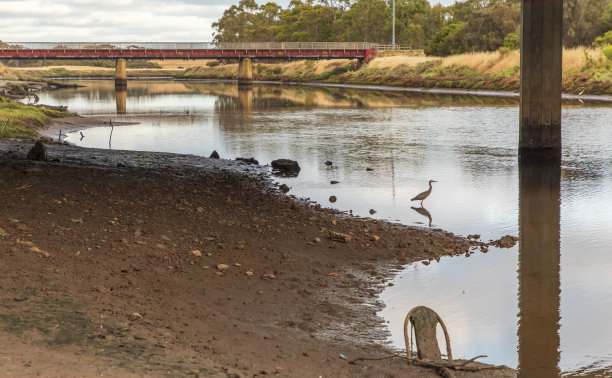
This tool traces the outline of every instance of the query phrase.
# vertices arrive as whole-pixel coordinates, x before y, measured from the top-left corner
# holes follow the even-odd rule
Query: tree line
[[[275,41],[298,42],[370,42],[390,45],[392,38],[392,0],[292,0],[286,9],[273,2],[258,5],[254,0],[240,0],[238,4],[226,9],[222,17],[212,25],[214,30],[214,42],[248,42]],[[426,54],[440,56],[475,51],[494,51],[501,48],[514,49],[519,47],[520,0],[466,0],[446,7],[439,4],[432,5],[428,0],[395,0],[395,21],[396,43],[410,46],[414,49],[424,49]],[[565,47],[587,46],[595,43],[601,45],[612,39],[612,32],[605,39],[605,33],[612,29],[612,0],[564,0],[564,43]]]

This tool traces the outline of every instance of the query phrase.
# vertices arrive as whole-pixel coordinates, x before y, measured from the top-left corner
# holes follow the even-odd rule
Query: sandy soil
[[[274,374],[296,377],[436,377],[435,371],[409,365],[403,360],[362,361],[352,364],[340,358],[377,357],[392,352],[383,344],[387,331],[375,312],[381,308],[376,296],[401,265],[412,261],[436,259],[443,255],[472,253],[479,244],[441,231],[428,231],[371,220],[354,218],[282,195],[271,180],[267,168],[231,161],[170,154],[90,150],[56,144],[48,144],[49,163],[24,159],[32,143],[2,140],[0,144],[0,334],[0,373],[13,376],[201,376],[246,377]],[[513,376],[513,370],[486,370],[469,376]],[[353,236],[349,243],[334,242],[328,238],[330,230]]]

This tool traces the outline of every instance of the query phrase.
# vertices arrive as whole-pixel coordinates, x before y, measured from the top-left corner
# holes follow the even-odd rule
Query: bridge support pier
[[[251,59],[246,58],[239,61],[238,80],[238,85],[245,87],[252,85],[253,79],[253,74],[252,63]]]
[[[117,59],[116,63],[115,80],[115,86],[118,87],[127,87],[127,79],[126,60],[124,59]]]
[[[561,157],[561,124],[562,40],[563,0],[522,0],[521,15],[521,66],[519,155],[534,157],[546,156]]]

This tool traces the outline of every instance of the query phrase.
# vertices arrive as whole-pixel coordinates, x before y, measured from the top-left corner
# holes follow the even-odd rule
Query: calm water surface
[[[487,353],[486,362],[518,367],[524,377],[587,374],[612,377],[612,131],[612,105],[566,103],[563,110],[564,153],[561,168],[519,164],[516,153],[518,134],[518,107],[514,99],[422,95],[344,89],[273,86],[256,86],[251,90],[240,92],[234,84],[160,81],[130,82],[127,91],[115,93],[112,82],[86,81],[85,88],[60,90],[40,95],[43,103],[68,105],[71,110],[83,114],[106,115],[114,120],[135,116],[141,124],[114,128],[110,148],[185,153],[208,156],[215,149],[223,158],[254,157],[265,165],[275,158],[297,159],[303,169],[297,178],[278,179],[292,187],[291,193],[361,216],[369,216],[369,209],[377,210],[376,217],[423,227],[438,227],[463,235],[479,233],[485,241],[509,234],[521,237],[516,248],[442,259],[427,266],[418,263],[407,266],[381,297],[388,306],[379,314],[388,321],[391,344],[404,349],[402,327],[405,314],[416,305],[428,305],[438,312],[448,327],[455,357],[469,358]],[[110,127],[98,127],[68,136],[68,141],[86,147],[109,148]],[[426,188],[430,178],[438,181],[422,209],[409,199]],[[327,202],[331,194],[339,198],[335,204]]]

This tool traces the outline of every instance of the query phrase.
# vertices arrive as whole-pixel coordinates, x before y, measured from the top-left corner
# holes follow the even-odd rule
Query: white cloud
[[[236,3],[240,0],[55,0],[0,0],[0,40],[16,42],[31,41],[73,42],[108,41],[154,41],[165,42],[169,41],[202,42],[211,41],[213,33],[212,24],[222,16],[224,10]],[[276,0],[279,5],[286,7],[290,0]],[[439,0],[446,4],[454,0]],[[270,0],[256,0],[261,4]]]

